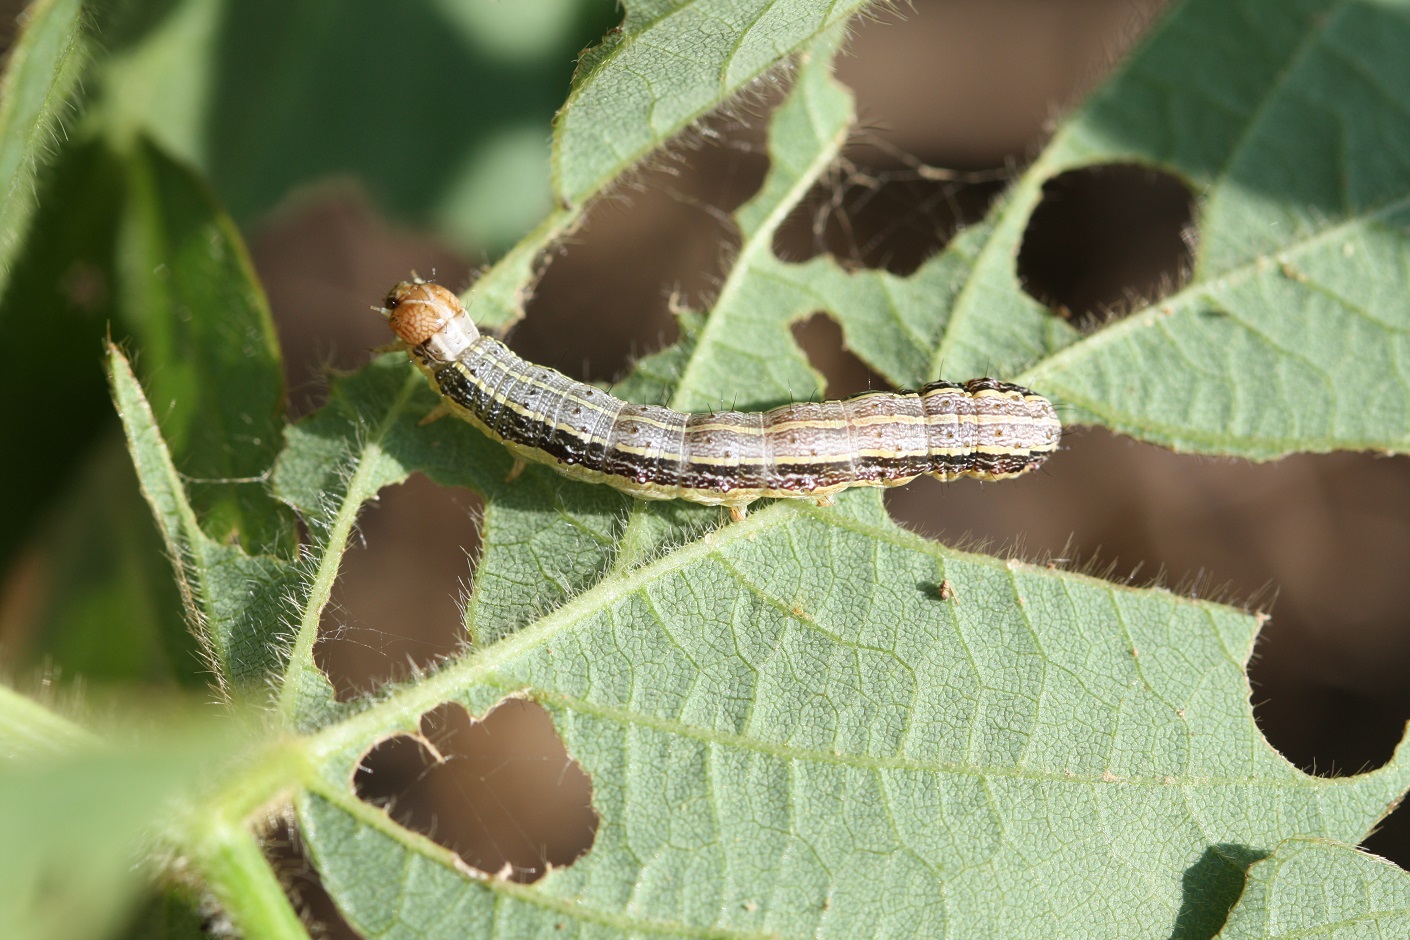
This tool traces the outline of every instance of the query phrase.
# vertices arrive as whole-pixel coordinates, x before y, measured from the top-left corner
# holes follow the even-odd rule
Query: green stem
[[[309,934],[266,858],[256,837],[243,824],[220,817],[205,825],[196,844],[190,847],[207,883],[240,933],[249,938],[292,938],[308,940]]]

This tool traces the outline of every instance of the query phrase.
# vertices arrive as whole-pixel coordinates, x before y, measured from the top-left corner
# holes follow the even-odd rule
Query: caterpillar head
[[[393,287],[385,299],[384,306],[390,327],[401,340],[411,346],[419,346],[439,332],[458,315],[464,314],[464,309],[458,296],[440,285],[420,280],[400,282]]]

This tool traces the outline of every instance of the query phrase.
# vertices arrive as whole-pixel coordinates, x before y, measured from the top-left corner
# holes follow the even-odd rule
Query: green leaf
[[[1335,781],[1308,777],[1273,752],[1254,726],[1244,670],[1259,620],[1232,609],[943,549],[884,522],[790,503],[774,506],[578,597],[551,615],[321,735],[322,781],[300,806],[307,837],[326,883],[354,925],[376,937],[417,929],[416,911],[457,911],[446,931],[493,920],[506,937],[547,929],[556,921],[655,933],[670,925],[692,936],[738,931],[796,936],[873,934],[977,935],[1001,923],[1003,936],[1150,936],[1170,931],[1189,888],[1185,877],[1213,843],[1268,849],[1294,834],[1356,841],[1392,806],[1410,779],[1406,750],[1383,771]],[[345,785],[368,743],[449,697],[479,715],[508,693],[529,695],[549,709],[569,751],[592,778],[600,825],[589,855],[529,888],[465,876],[444,852],[355,801]],[[1100,883],[1101,903],[1067,885]],[[949,581],[957,599],[939,600],[940,582]]]
[[[119,926],[153,876],[152,868],[144,863],[143,842],[172,809],[173,801],[192,787],[213,760],[228,748],[229,738],[206,725],[167,729],[137,742],[125,741],[122,747],[100,746],[93,736],[7,689],[0,689],[0,725],[23,724],[54,736],[41,750],[30,751],[20,761],[8,746],[0,763],[0,843],[8,848],[0,856],[0,935],[15,940],[106,936]]]
[[[116,249],[116,291],[125,326],[141,350],[150,395],[161,413],[163,434],[191,488],[191,501],[206,531],[217,540],[237,538],[252,551],[288,551],[292,546],[292,524],[268,492],[268,476],[281,442],[284,402],[281,358],[269,309],[237,230],[198,178],[151,146],[139,141],[124,161],[126,206]]]
[[[55,754],[61,754],[68,750],[92,744],[93,740],[90,734],[51,709],[7,686],[0,685],[0,761],[19,762]]]
[[[553,163],[556,195],[567,204],[580,204],[671,137],[777,67],[781,58],[842,22],[865,6],[865,0],[821,4],[798,0],[708,0],[686,4],[676,0],[642,0],[628,4],[624,25],[582,57],[571,94],[556,123]]]
[[[122,447],[100,364],[103,336],[119,326],[120,308],[114,299],[113,255],[123,214],[123,164],[106,148],[73,140],[44,175],[38,211],[0,307],[0,323],[6,324],[6,342],[0,346],[0,399],[11,403],[0,418],[0,438],[24,445],[24,458],[8,461],[5,478],[11,491],[25,496],[0,502],[0,561],[14,561],[24,550],[39,576],[33,604],[27,606],[20,654],[31,668],[58,668],[61,676],[109,682],[124,676],[150,682],[173,675],[188,682],[196,672],[170,573],[133,482],[133,472]]]
[[[22,30],[11,49],[0,82],[0,297],[5,294],[8,280],[36,209],[39,169],[56,154],[64,125],[77,101],[81,74],[90,52],[83,0],[39,0],[28,5]]]
[[[166,4],[162,15],[130,16],[114,25],[119,39],[97,83],[101,119],[121,133],[152,135],[170,152],[205,171],[232,214],[244,223],[256,219],[301,186],[339,176],[355,176],[379,205],[396,216],[434,228],[467,251],[503,247],[520,237],[551,206],[545,127],[568,86],[573,53],[605,27],[614,9],[607,0],[542,0],[506,7],[453,0],[391,5],[372,0],[288,4],[269,0],[182,0]]]
[[[0,560],[8,561],[30,533],[44,509],[58,499],[86,454],[112,420],[99,362],[101,343],[117,313],[112,298],[112,256],[121,209],[121,167],[104,148],[91,146],[66,147],[43,178],[43,198],[0,304],[0,321],[6,328],[6,343],[0,346],[0,399],[28,406],[7,408],[0,417],[0,438],[26,442],[27,460],[11,461],[6,477],[14,491],[26,493],[26,498],[0,501]],[[56,335],[62,335],[69,354],[62,365],[41,351],[52,348]]]
[[[165,662],[184,681],[194,674],[170,591],[141,577],[151,553],[132,549],[151,542],[144,522],[111,526],[129,505],[121,496],[94,508],[80,492],[102,454],[110,451],[118,432],[103,381],[101,351],[105,335],[138,344],[140,370],[156,395],[162,424],[174,441],[173,461],[192,486],[195,512],[216,540],[238,538],[255,550],[292,551],[293,517],[268,494],[267,476],[282,437],[282,369],[267,305],[250,268],[239,234],[193,174],[140,140],[121,149],[87,138],[70,141],[44,178],[41,207],[0,308],[8,339],[0,353],[0,394],[15,404],[0,421],[5,439],[25,442],[26,460],[11,462],[8,481],[25,499],[9,499],[0,510],[0,557],[9,558],[30,537],[57,566],[49,582],[78,588],[42,599],[54,616],[37,626],[36,656],[52,656],[73,675],[115,674],[156,637],[164,637]],[[91,653],[105,646],[123,649],[93,671]],[[88,530],[63,549],[55,529]],[[98,574],[122,566],[125,575],[104,580]],[[154,679],[151,660],[136,673]]]
[[[1400,52],[1410,40],[1410,7],[1393,3],[1201,4],[1181,8],[1117,80],[1069,124],[1043,161],[1053,173],[1077,162],[1132,159],[1162,165],[1184,176],[1201,196],[1198,254],[1191,282],[1175,296],[1085,339],[1034,367],[1025,377],[1076,406],[1085,419],[1179,449],[1266,459],[1291,452],[1343,449],[1410,450],[1410,390],[1398,365],[1410,351],[1410,302],[1395,272],[1407,262],[1407,225],[1410,221],[1410,164],[1386,156],[1410,147],[1410,124],[1390,117],[1410,107],[1410,64]],[[1253,20],[1268,27],[1241,32],[1250,42],[1233,61],[1218,44],[1208,44],[1197,64],[1178,58],[1195,34],[1212,37]],[[1172,84],[1193,73],[1199,76],[1193,89]],[[1375,395],[1363,395],[1367,376],[1377,376]]]
[[[202,646],[215,682],[228,694],[251,695],[266,694],[268,681],[281,670],[288,654],[283,637],[302,580],[297,567],[270,556],[246,554],[238,545],[216,542],[202,530],[148,403],[126,357],[113,345],[107,351],[110,381],[143,494],[151,506],[174,568],[189,622]]]
[[[1273,853],[1248,869],[1247,886],[1219,936],[1220,940],[1268,940],[1313,937],[1340,940],[1383,938],[1410,935],[1410,875],[1396,866],[1348,846],[1316,840],[1293,839],[1281,844]]]
[[[570,928],[589,934],[1031,936],[1055,937],[1212,936],[1239,895],[1246,866],[1291,837],[1360,840],[1410,785],[1410,742],[1381,771],[1333,780],[1306,776],[1270,748],[1253,721],[1246,667],[1260,618],[1225,607],[951,550],[897,529],[873,491],[849,493],[828,510],[788,501],[756,511],[746,521],[700,534],[701,509],[664,521],[656,508],[635,505],[615,545],[581,543],[595,561],[566,602],[509,632],[479,631],[487,644],[422,681],[386,693],[312,740],[317,776],[297,802],[306,838],[326,885],[353,926],[370,936],[456,936],[481,924],[506,937]],[[819,37],[770,123],[771,170],[759,195],[738,212],[741,250],[703,324],[690,318],[682,345],[653,358],[624,391],[690,408],[713,407],[724,394],[763,406],[817,381],[787,330],[822,298],[850,335],[873,335],[869,355],[890,374],[926,377],[931,357],[979,322],[970,312],[1018,194],[914,277],[844,272],[830,259],[788,267],[769,249],[776,224],[827,166],[850,125],[851,99],[827,72],[836,36]],[[527,887],[468,870],[458,857],[355,798],[346,783],[370,746],[392,732],[416,733],[420,715],[450,700],[480,717],[507,695],[526,695],[549,710],[569,752],[591,776],[600,824],[588,855]],[[434,458],[398,446],[400,473],[419,464],[445,482],[463,481],[486,493],[490,514],[514,489],[497,481],[504,455],[477,456],[485,443],[471,431],[458,444],[439,423],[418,432]],[[569,529],[531,485],[524,513],[485,527],[486,559],[499,551],[502,570],[533,572],[532,538],[568,539]],[[1021,297],[1019,314],[989,320],[1008,357],[1078,341],[1076,333]],[[382,426],[387,405],[356,415],[349,394],[339,391],[343,435]],[[922,302],[924,285],[948,285],[955,309],[937,314]],[[397,387],[386,359],[338,389],[366,381]],[[479,581],[470,620],[496,601],[480,597],[504,584]]]

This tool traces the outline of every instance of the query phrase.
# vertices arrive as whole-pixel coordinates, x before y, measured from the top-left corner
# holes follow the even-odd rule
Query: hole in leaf
[[[981,219],[1009,175],[1003,171],[980,171],[969,175],[939,170],[915,162],[864,167],[846,160],[802,200],[776,232],[773,248],[778,257],[799,263],[827,253],[848,267],[879,268],[901,276],[911,274],[928,258],[942,249],[959,228]]]
[[[1090,571],[1137,587],[1155,584],[1240,606],[1254,602],[1270,612],[1250,664],[1253,715],[1270,744],[1303,770],[1323,775],[1356,773],[1386,764],[1410,715],[1410,618],[1410,584],[1396,560],[1410,557],[1410,460],[1361,454],[1297,455],[1266,465],[1183,456],[1100,430],[1079,428],[1065,435],[1062,451],[1035,473],[997,484],[966,480],[943,484],[925,478],[885,494],[887,506],[898,522],[954,547],[983,546],[991,554],[1054,562],[1063,569]],[[1401,811],[1387,820],[1373,838],[1376,852],[1403,864],[1410,863],[1410,815]],[[961,604],[967,597],[964,584],[954,584]]]
[[[855,90],[862,126],[883,137],[893,146],[943,166],[992,166],[1021,161],[1037,150],[1060,114],[1101,82],[1168,3],[1163,0],[946,0],[938,2],[873,6],[849,23],[849,49],[837,61],[838,78]]]
[[[1108,164],[1067,171],[1043,185],[1043,198],[1031,215],[1018,256],[1018,275],[1027,293],[1084,329],[1093,329],[1114,315],[1123,315],[1175,291],[1187,281],[1193,260],[1193,197],[1187,186],[1174,176],[1146,167],[1126,164]]]
[[[316,867],[307,852],[300,831],[294,823],[293,814],[289,813],[278,820],[272,830],[263,837],[262,845],[271,867],[288,893],[301,919],[309,929],[310,936],[330,940],[338,938],[354,938],[359,936],[347,922],[328,893]]]
[[[815,392],[818,397],[830,399],[844,398],[872,389],[884,389],[889,387],[887,381],[869,368],[863,361],[845,347],[841,326],[830,316],[824,313],[816,313],[804,320],[796,323],[791,327],[792,334],[812,366],[824,376],[826,390],[798,390]],[[797,400],[804,400],[807,395],[799,395]]]
[[[393,819],[458,853],[472,868],[526,884],[542,877],[550,867],[567,867],[591,847],[599,820],[591,804],[591,784],[585,772],[566,752],[547,712],[534,702],[510,698],[495,706],[482,720],[472,721],[461,705],[445,704],[422,717],[421,732],[445,760],[437,760],[418,739],[402,736],[381,743],[365,756],[353,780],[359,798],[386,808]]]
[[[1250,670],[1255,676],[1255,713],[1265,735],[1286,758],[1306,772],[1324,777],[1350,776],[1383,765],[1389,759],[1403,727],[1410,702],[1373,694],[1320,681],[1315,677],[1282,674],[1283,669],[1299,667],[1300,663],[1278,664],[1279,652],[1270,644],[1259,647],[1259,658]]]
[[[461,605],[479,550],[478,517],[482,505],[477,495],[468,490],[443,488],[417,473],[401,485],[387,488],[359,516],[357,535],[346,552],[332,601],[324,613],[314,657],[344,700],[428,666],[462,648],[465,639]],[[464,433],[477,433],[467,426]]]
[[[612,380],[625,372],[634,359],[672,342],[678,332],[671,303],[698,309],[706,308],[736,250],[740,238],[730,214],[759,189],[768,167],[763,138],[766,115],[747,114],[747,121],[728,113],[717,114],[652,157],[625,182],[590,205],[583,221],[549,262],[527,306],[526,317],[512,331],[509,344],[523,357],[588,381]]]
[[[1361,842],[1361,846],[1370,853],[1389,859],[1404,868],[1410,860],[1410,813],[1401,804],[1376,826],[1369,836]]]

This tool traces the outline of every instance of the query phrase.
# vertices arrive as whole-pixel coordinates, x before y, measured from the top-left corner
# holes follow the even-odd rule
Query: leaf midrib
[[[406,409],[406,404],[422,386],[423,379],[416,370],[408,369],[402,387],[372,434],[363,442],[356,469],[342,495],[342,501],[321,545],[322,549],[300,617],[297,631],[286,669],[281,679],[276,711],[286,727],[296,723],[302,675],[311,671],[322,675],[314,661],[313,652],[324,610],[329,600],[356,517],[364,504],[377,490],[366,483],[384,452],[381,445]]]
[[[795,500],[776,502],[740,521],[715,529],[674,551],[615,578],[606,578],[540,619],[488,647],[477,650],[437,672],[392,692],[369,708],[311,736],[307,749],[312,761],[322,763],[353,748],[362,749],[400,729],[413,725],[422,715],[478,686],[505,688],[494,680],[502,666],[651,584],[706,559],[734,543],[751,540],[802,515],[883,542],[949,561],[961,561],[1011,573],[1017,569],[1052,575],[1046,569],[993,557],[953,551],[899,528],[867,525],[833,508],[821,508]],[[1061,577],[1097,585],[1113,596],[1119,592],[1142,593],[1150,591],[1104,581],[1081,573],[1063,572]],[[1172,602],[1196,604],[1206,610],[1224,610],[1234,615],[1242,612],[1207,601],[1192,601],[1171,595]]]
[[[1179,789],[1229,786],[1280,789],[1323,789],[1336,779],[1304,775],[1281,777],[1166,774],[1126,775],[1109,771],[1081,773],[1072,771],[923,759],[906,756],[878,756],[800,747],[733,732],[724,732],[624,708],[605,705],[520,684],[496,684],[491,676],[482,684],[504,689],[507,694],[527,692],[537,701],[637,728],[646,728],[697,741],[755,752],[786,760],[870,770],[918,771],[940,775],[1007,779],[1061,784],[1166,787]]]

